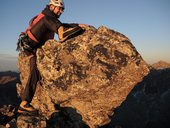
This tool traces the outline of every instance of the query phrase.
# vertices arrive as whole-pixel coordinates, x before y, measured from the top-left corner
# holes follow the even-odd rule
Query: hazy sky
[[[97,28],[102,25],[106,26],[123,34],[127,36],[131,40],[133,44],[144,59],[149,63],[157,62],[158,60],[162,60],[170,62],[170,0],[64,0],[66,9],[60,18],[61,21],[71,23],[71,22],[91,24]],[[43,10],[50,0],[1,0],[0,9],[0,30],[0,56],[7,55],[5,56],[12,55],[13,57],[17,56],[17,52],[15,50],[18,37],[21,31],[25,31],[31,18]]]

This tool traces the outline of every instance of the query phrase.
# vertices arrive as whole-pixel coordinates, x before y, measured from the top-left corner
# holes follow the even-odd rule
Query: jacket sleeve
[[[60,26],[69,27],[74,27],[79,25],[76,23],[62,23],[57,19],[56,19],[49,17],[45,17],[44,21],[45,19],[45,23],[47,27],[48,28],[54,32],[58,34],[58,29]]]
[[[76,23],[63,23],[63,26],[68,27],[75,27],[79,25]]]
[[[45,22],[44,20],[46,27],[52,31],[56,33],[58,33],[58,28],[63,25],[59,20],[55,18],[56,19],[49,17],[45,17],[45,20],[44,18]]]

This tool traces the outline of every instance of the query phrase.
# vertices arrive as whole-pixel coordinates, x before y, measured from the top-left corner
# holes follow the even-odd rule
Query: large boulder
[[[141,56],[137,51],[128,38],[120,33],[109,29],[103,26],[97,29],[91,26],[85,28],[85,32],[77,37],[72,38],[68,40],[63,43],[60,43],[55,40],[48,40],[43,47],[37,50],[37,65],[42,77],[41,85],[38,85],[36,93],[33,101],[33,105],[40,110],[49,119],[51,114],[56,112],[56,106],[60,105],[60,108],[71,108],[76,111],[75,114],[71,114],[72,118],[77,115],[81,115],[81,119],[90,127],[101,126],[108,123],[110,121],[109,116],[114,115],[114,109],[118,107],[126,98],[129,93],[134,87],[138,83],[147,75],[149,71],[148,66]],[[20,76],[22,82],[25,83],[28,77],[29,69],[26,68],[28,63],[26,62],[23,63],[23,57],[21,54],[19,57],[19,68],[21,73]],[[25,86],[23,84],[21,87]]]

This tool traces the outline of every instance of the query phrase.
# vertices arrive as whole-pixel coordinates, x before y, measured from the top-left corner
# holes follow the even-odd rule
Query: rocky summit
[[[62,124],[65,128],[77,127],[79,128],[88,127],[92,128],[108,124],[110,121],[109,117],[114,115],[114,110],[120,106],[130,92],[149,72],[148,66],[131,42],[127,37],[120,33],[102,26],[97,29],[91,26],[85,28],[85,31],[81,34],[62,43],[60,43],[55,40],[50,40],[45,43],[46,44],[37,50],[37,65],[42,77],[41,83],[37,87],[36,93],[32,102],[32,105],[36,108],[41,111],[41,113],[47,120],[47,125],[51,125],[60,120],[66,120],[66,123]],[[21,94],[29,73],[28,64],[21,54],[18,59],[19,64],[18,65],[20,72],[20,79],[23,84],[21,85],[17,85],[19,94]]]

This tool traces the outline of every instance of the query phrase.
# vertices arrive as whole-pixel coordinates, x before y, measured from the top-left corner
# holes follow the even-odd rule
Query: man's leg
[[[32,56],[30,59],[30,73],[25,89],[23,94],[21,98],[22,98],[23,102],[25,100],[30,103],[31,102],[34,95],[36,89],[37,83],[40,79],[40,74],[37,68],[36,61],[36,57],[37,56],[33,55]]]
[[[20,107],[18,111],[18,112],[23,113],[21,112],[27,111],[32,112],[36,110],[30,105],[30,104],[33,98],[34,94],[36,90],[37,83],[40,79],[40,74],[37,68],[36,61],[36,57],[35,55],[31,55],[29,58],[30,66],[30,74],[28,78],[27,83],[25,87],[24,91],[21,97],[22,101],[20,105]]]

